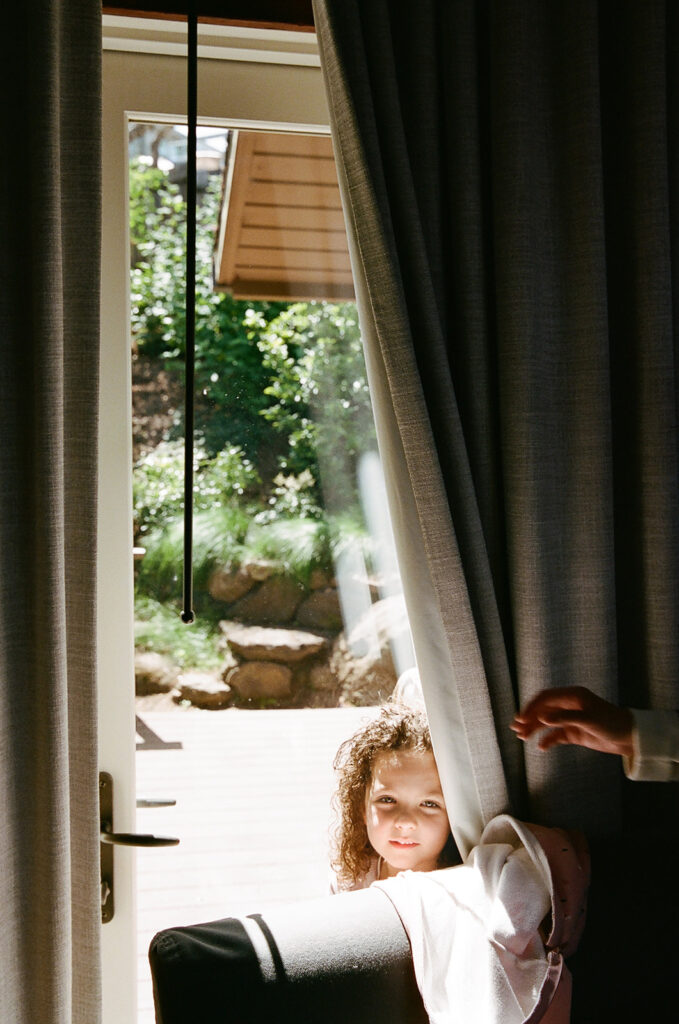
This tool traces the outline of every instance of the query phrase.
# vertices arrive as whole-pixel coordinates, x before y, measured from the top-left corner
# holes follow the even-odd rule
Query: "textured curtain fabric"
[[[0,874],[0,1020],[13,1024],[95,1024],[99,1017],[99,870],[94,651],[95,633],[95,511],[100,232],[101,7],[93,0],[29,0],[13,6],[12,30],[4,33],[2,51],[3,155],[0,172],[0,504]]]
[[[623,783],[619,760],[572,747],[543,754],[520,745],[507,728],[514,709],[545,686],[584,684],[610,700],[637,707],[679,707],[679,518],[677,504],[677,251],[679,236],[677,7],[657,0],[623,2],[516,0],[404,3],[391,0],[315,0],[315,13],[352,250],[359,306],[404,585],[437,757],[456,835],[463,849],[477,840],[482,824],[502,809],[547,824],[584,828],[590,835],[614,833],[631,814],[641,828],[644,813],[676,798],[671,790]]]

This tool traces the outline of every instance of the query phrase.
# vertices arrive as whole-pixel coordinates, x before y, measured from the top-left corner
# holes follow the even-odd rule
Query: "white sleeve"
[[[679,781],[679,712],[663,710],[638,710],[632,709],[635,725],[633,733],[633,756],[623,758],[623,767],[628,778],[639,781]]]

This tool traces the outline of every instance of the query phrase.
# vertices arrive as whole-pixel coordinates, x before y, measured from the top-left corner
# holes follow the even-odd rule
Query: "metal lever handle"
[[[100,832],[100,840],[102,844],[142,847],[156,847],[173,846],[179,844],[180,840],[174,837],[166,837],[149,834],[117,833],[110,832],[102,829]]]
[[[136,803],[136,808],[151,808],[175,806],[176,804],[176,800],[171,798],[137,798]]]
[[[102,922],[106,923],[112,920],[114,913],[114,846],[157,847],[177,846],[179,838],[158,836],[147,834],[119,833],[114,832],[113,817],[113,780],[108,772],[99,772],[100,811],[100,839]],[[175,801],[168,801],[169,806]]]

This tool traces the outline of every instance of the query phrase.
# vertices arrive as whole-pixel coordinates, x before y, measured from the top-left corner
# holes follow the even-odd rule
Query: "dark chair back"
[[[416,985],[407,937],[390,900],[378,889],[368,889],[270,909],[263,915],[258,914],[166,930],[154,936],[149,953],[153,981],[157,1024],[345,1024],[427,1024],[428,1019]]]

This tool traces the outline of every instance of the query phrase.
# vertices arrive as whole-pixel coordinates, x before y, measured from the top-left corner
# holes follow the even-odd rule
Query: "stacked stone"
[[[342,629],[342,616],[336,583],[320,570],[313,570],[308,587],[292,577],[281,574],[280,567],[271,562],[262,560],[245,563],[237,569],[221,568],[212,573],[208,586],[209,594],[216,600],[225,604],[228,618],[242,622],[265,625],[287,625],[293,623],[303,629],[316,630],[324,634],[336,634]]]
[[[375,601],[349,634],[342,632],[342,617],[336,583],[320,570],[313,573],[308,587],[280,572],[280,567],[265,561],[255,561],[234,569],[216,569],[209,582],[209,591],[214,600],[224,604],[227,617],[221,622],[223,664],[220,672],[190,671],[183,673],[165,657],[152,652],[137,652],[135,666],[137,695],[170,692],[175,700],[201,708],[220,709],[235,703],[280,706],[330,706],[378,704],[390,696],[397,678],[392,653],[394,647],[408,642],[409,630],[402,596]]]
[[[241,700],[285,699],[305,688],[308,682],[310,664],[318,661],[328,647],[328,640],[323,636],[296,629],[252,626],[233,621],[221,621],[220,627],[230,651],[238,663],[225,671],[224,681],[235,690]]]

